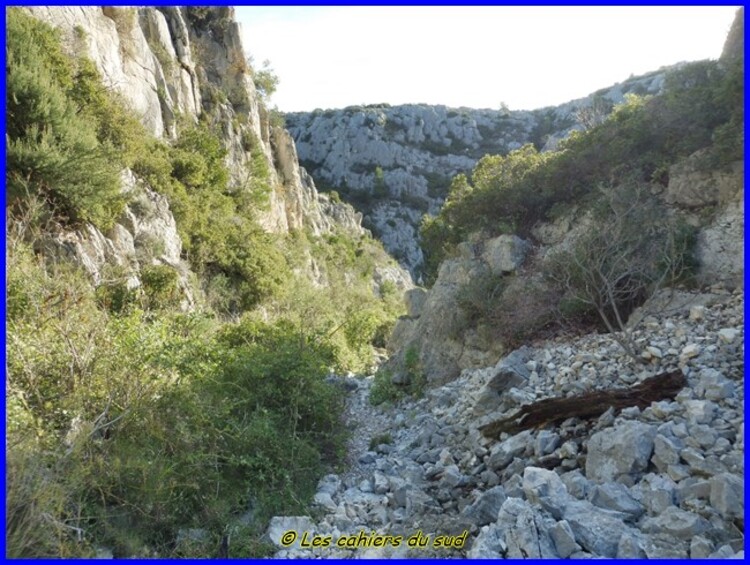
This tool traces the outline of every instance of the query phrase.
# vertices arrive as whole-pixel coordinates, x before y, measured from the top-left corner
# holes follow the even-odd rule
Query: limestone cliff
[[[550,149],[573,129],[581,129],[575,115],[580,111],[594,106],[604,112],[623,100],[626,94],[656,94],[664,87],[664,68],[598,91],[587,97],[558,106],[529,111],[453,108],[443,106],[409,105],[391,107],[387,105],[354,106],[343,109],[286,114],[286,123],[297,144],[300,159],[323,188],[336,190],[366,214],[365,222],[383,242],[386,248],[414,273],[418,273],[423,258],[416,233],[424,213],[436,214],[446,197],[453,176],[470,171],[485,154],[505,154],[529,142]]]
[[[72,55],[89,57],[96,66],[107,88],[119,93],[151,134],[158,138],[175,140],[180,119],[195,122],[203,115],[222,131],[231,183],[239,186],[253,176],[248,140],[261,150],[269,172],[271,192],[267,209],[259,213],[259,223],[268,231],[283,233],[304,228],[317,235],[343,231],[352,235],[365,234],[361,224],[362,216],[350,206],[318,193],[311,178],[299,165],[294,141],[284,129],[273,126],[256,90],[242,45],[240,29],[232,8],[191,9],[172,7],[147,8],[75,7],[29,7],[31,14],[60,30],[65,49]],[[60,253],[76,256],[97,281],[105,264],[133,267],[133,284],[137,285],[139,245],[147,240],[170,252],[153,257],[152,261],[168,263],[186,273],[188,267],[180,262],[181,244],[166,200],[152,192],[126,170],[123,190],[142,189],[155,206],[142,206],[133,202],[112,231],[104,235],[92,227],[73,233],[60,234],[50,245]],[[400,280],[407,284],[408,275],[402,274]],[[149,221],[156,211],[159,221]]]

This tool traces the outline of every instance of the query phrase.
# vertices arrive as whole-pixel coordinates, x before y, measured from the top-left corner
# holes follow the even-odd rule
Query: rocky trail
[[[580,338],[555,340],[514,351],[489,368],[463,371],[459,379],[428,391],[422,399],[403,401],[396,406],[372,407],[368,400],[372,378],[345,378],[341,382],[348,391],[346,424],[352,431],[347,472],[327,475],[319,483],[312,516],[275,516],[267,530],[280,558],[343,557],[572,557],[666,558],[743,557],[744,535],[744,334],[742,294],[714,289],[711,294],[679,295],[682,303],[667,315],[651,316],[632,335],[644,363],[630,360],[611,336],[592,334]],[[634,406],[584,422],[573,418],[556,425],[488,439],[477,428],[536,400],[636,384],[660,372],[682,370],[689,384],[672,400],[657,401],[642,410]],[[290,531],[295,532],[293,543],[286,545],[281,539]]]

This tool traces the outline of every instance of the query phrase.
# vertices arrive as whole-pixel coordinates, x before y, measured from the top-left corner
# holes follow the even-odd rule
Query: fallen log
[[[479,431],[486,437],[494,438],[503,432],[514,434],[529,429],[542,427],[549,424],[555,424],[573,417],[588,419],[600,416],[611,407],[618,411],[624,408],[635,406],[644,409],[654,402],[666,399],[673,399],[681,389],[687,385],[686,377],[679,369],[653,376],[630,388],[626,388],[599,390],[580,394],[572,397],[544,399],[521,407],[517,412],[505,418],[499,419],[479,427]]]

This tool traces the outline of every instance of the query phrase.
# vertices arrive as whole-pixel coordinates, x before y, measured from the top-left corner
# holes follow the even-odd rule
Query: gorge
[[[684,63],[635,77],[555,108],[520,111],[423,106],[359,106],[277,116],[264,97],[260,71],[248,62],[232,7],[124,7],[13,7],[6,12],[6,505],[6,552],[12,557],[207,557],[734,558],[744,556],[744,12],[740,8],[719,60]],[[526,429],[483,434],[494,423],[538,402],[634,387],[665,374],[681,374],[687,386],[661,400]]]

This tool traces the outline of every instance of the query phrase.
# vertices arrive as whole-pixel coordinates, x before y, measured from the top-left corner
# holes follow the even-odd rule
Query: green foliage
[[[386,402],[396,402],[408,396],[419,397],[424,393],[424,389],[427,383],[426,377],[419,358],[420,354],[418,349],[414,346],[410,346],[405,351],[401,368],[404,372],[404,381],[408,384],[398,385],[393,383],[393,373],[388,369],[382,369],[376,373],[370,392],[369,400],[372,405],[379,405]]]
[[[368,236],[356,238],[345,234],[339,234],[317,237],[295,231],[286,243],[287,262],[297,271],[309,270],[309,263],[311,259],[325,278],[326,286],[314,286],[307,278],[292,277],[271,302],[275,315],[316,336],[319,343],[328,345],[334,353],[333,367],[342,371],[368,372],[372,369],[373,347],[382,347],[386,338],[384,334],[404,308],[396,290],[381,292],[373,288],[372,277],[377,264],[387,263],[387,255],[380,245]]]
[[[114,317],[98,307],[95,294],[82,273],[60,265],[48,271],[27,246],[20,244],[8,249],[8,506],[7,537],[12,556],[85,556],[94,553],[90,543],[112,547],[117,556],[170,556],[178,528],[204,527],[216,541],[236,515],[253,506],[259,526],[244,533],[257,541],[266,518],[282,512],[300,512],[313,493],[320,473],[340,456],[344,439],[340,422],[341,394],[325,381],[335,352],[317,337],[282,321],[271,325],[247,317],[237,324],[221,325],[200,315],[146,314],[134,307]],[[144,292],[152,302],[164,301],[174,277],[164,267],[151,268],[144,273]],[[248,550],[263,551],[262,544],[248,542]],[[202,550],[180,546],[178,555]]]
[[[382,433],[384,434],[379,434],[372,437],[369,443],[369,450],[373,451],[380,445],[386,444],[387,445],[393,443],[393,437],[388,433]]]
[[[374,171],[374,180],[373,197],[380,199],[388,197],[388,188],[385,182],[383,169],[379,166],[377,166]]]
[[[627,182],[631,178],[665,184],[670,165],[704,147],[711,147],[708,167],[721,166],[741,157],[744,143],[743,77],[738,64],[722,70],[715,62],[699,62],[686,65],[668,76],[664,94],[647,99],[630,94],[605,120],[600,115],[588,116],[588,131],[572,133],[554,153],[540,154],[530,144],[505,156],[485,156],[476,166],[469,180],[460,175],[454,179],[447,201],[437,218],[428,219],[422,225],[421,236],[426,257],[427,279],[434,280],[436,269],[457,243],[464,240],[473,232],[483,230],[490,236],[511,232],[527,236],[536,222],[545,220],[566,204],[594,199],[598,184]]]
[[[506,285],[505,278],[488,272],[480,276],[474,277],[461,287],[457,295],[457,302],[466,315],[470,322],[476,323],[479,320],[486,318],[494,310],[502,295]]]
[[[270,190],[270,173],[259,143],[251,131],[245,137],[246,147],[251,153],[248,182],[244,185],[229,187],[229,175],[225,163],[226,151],[217,134],[204,122],[184,130],[172,148],[153,141],[134,165],[134,171],[156,190],[168,196],[185,250],[194,270],[207,279],[208,288],[213,288],[220,312],[235,313],[252,308],[261,301],[273,295],[288,276],[288,267],[280,251],[280,242],[259,227],[253,216],[267,203]],[[209,282],[217,276],[216,284]]]
[[[111,547],[117,557],[207,557],[227,531],[233,533],[232,557],[267,555],[270,548],[260,540],[268,517],[279,513],[304,513],[320,474],[340,460],[345,440],[340,420],[342,394],[324,380],[331,370],[371,370],[373,345],[383,345],[388,328],[403,307],[395,287],[373,288],[372,274],[388,257],[373,239],[340,233],[317,237],[298,232],[283,237],[266,233],[256,219],[271,190],[271,172],[259,141],[249,134],[243,139],[249,160],[247,181],[231,184],[217,121],[182,125],[173,146],[150,137],[118,98],[103,88],[97,69],[89,59],[71,60],[61,51],[56,33],[18,10],[8,11],[8,72],[7,123],[9,225],[18,226],[22,212],[44,202],[45,209],[26,214],[39,224],[45,221],[92,222],[104,229],[118,217],[123,206],[118,171],[127,166],[150,187],[169,198],[187,258],[206,290],[208,314],[176,314],[182,295],[179,273],[170,266],[150,264],[164,253],[156,242],[139,241],[140,287],[129,288],[130,272],[125,268],[106,267],[96,289],[85,273],[66,263],[46,263],[33,252],[40,224],[7,239],[7,343],[7,543],[11,556],[90,557],[98,546]],[[199,28],[218,34],[229,11],[193,7],[187,13]],[[177,531],[191,527],[206,528],[206,540],[177,542]],[[148,218],[150,203],[135,190],[133,207]],[[236,518],[252,508],[256,520],[249,526],[239,526]],[[325,284],[313,285],[305,275],[314,265]],[[117,27],[127,33],[125,18]]]
[[[369,400],[372,405],[377,406],[386,402],[392,401],[396,401],[404,397],[404,392],[401,386],[395,385],[392,381],[392,372],[385,369],[380,369],[376,374],[370,390]]]
[[[253,81],[257,91],[261,97],[262,100],[266,101],[271,98],[278,88],[279,78],[272,68],[269,60],[265,60],[263,63],[261,68],[253,70]]]
[[[129,274],[126,270],[119,268],[109,268],[105,270],[104,279],[101,284],[97,287],[95,293],[98,306],[112,313],[117,314],[124,313],[130,310],[137,305],[139,296],[138,288],[129,288]]]
[[[39,196],[60,219],[72,224],[90,222],[103,228],[110,227],[123,208],[124,200],[121,194],[117,162],[112,144],[98,137],[98,123],[81,111],[77,80],[85,69],[78,71],[61,50],[56,33],[47,26],[18,9],[9,9],[7,16],[6,118],[7,124],[6,147],[7,154],[6,177],[8,203],[13,207],[30,196]]]
[[[179,274],[175,269],[167,265],[150,265],[141,269],[140,276],[143,288],[145,303],[145,308],[151,310],[177,308],[179,305],[181,297],[179,282]]]

